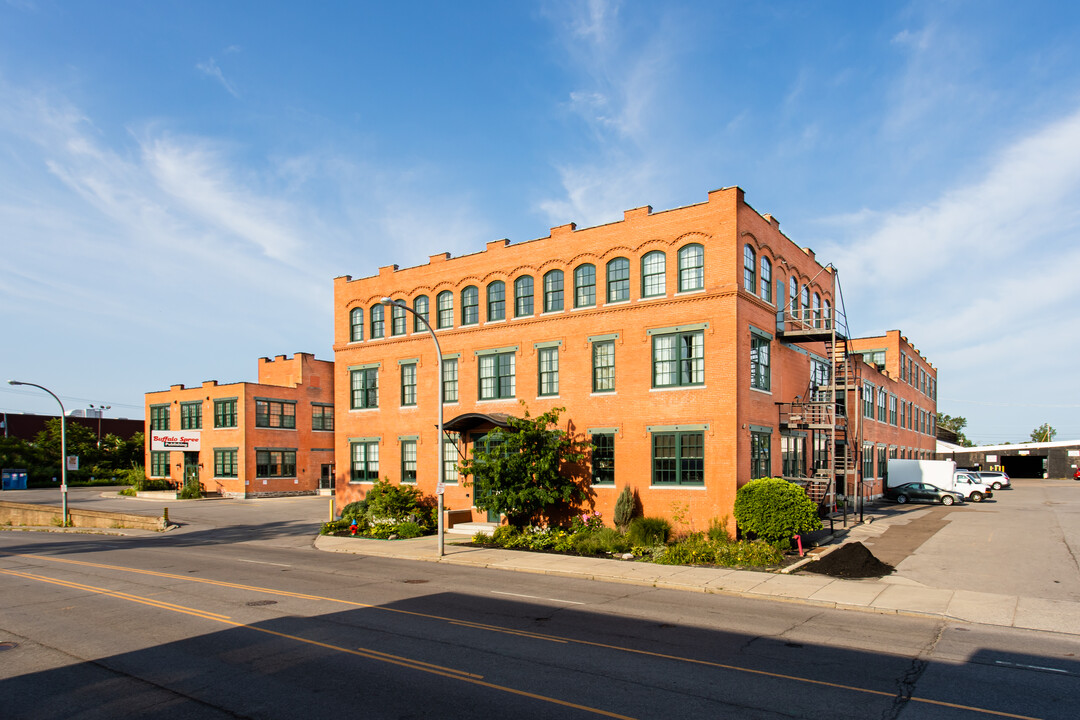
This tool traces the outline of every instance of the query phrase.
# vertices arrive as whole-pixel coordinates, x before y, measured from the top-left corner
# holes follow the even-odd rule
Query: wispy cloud
[[[234,86],[224,75],[215,58],[212,57],[207,60],[196,64],[196,68],[206,75],[215,79],[219,82],[226,91],[234,97],[240,98]]]

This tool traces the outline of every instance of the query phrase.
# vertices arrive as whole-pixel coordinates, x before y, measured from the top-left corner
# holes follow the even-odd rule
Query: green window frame
[[[534,312],[534,289],[533,278],[530,276],[523,276],[516,279],[514,283],[515,317],[531,316]]]
[[[282,429],[295,429],[295,401],[284,401],[256,399],[256,406],[255,427]]]
[[[296,449],[256,449],[256,478],[296,478]]]
[[[486,290],[487,296],[487,322],[504,320],[506,316],[505,309],[505,294],[506,296],[505,283],[502,281],[494,281],[488,285]]]
[[[886,452],[887,448],[883,445],[877,447],[878,469],[878,477],[884,481],[887,480],[887,459]]]
[[[417,480],[417,439],[403,439],[401,442],[401,484],[415,484]]]
[[[479,356],[479,399],[484,400],[514,398],[516,393],[516,356],[514,352],[488,354]]]
[[[169,477],[169,451],[151,451],[150,456],[150,473],[151,477]]]
[[[862,474],[864,479],[870,479],[874,477],[874,450],[873,445],[864,442],[862,449]]]
[[[796,277],[792,276],[790,279],[789,294],[789,313],[792,319],[797,319],[799,315],[799,284]]]
[[[652,437],[652,484],[660,486],[689,485],[704,485],[704,432],[653,432]]]
[[[436,298],[436,327],[439,329],[453,328],[453,293],[448,290],[439,293]]]
[[[595,341],[592,348],[592,391],[597,393],[606,392],[614,392],[616,388],[615,383],[615,344],[613,340]]]
[[[751,388],[763,391],[771,391],[771,383],[770,354],[771,343],[769,339],[755,333],[751,334],[751,354],[750,358]]]
[[[559,347],[546,347],[538,349],[538,396],[557,396],[559,392]]]
[[[594,265],[586,263],[575,268],[574,273],[575,298],[574,305],[575,308],[589,307],[595,306],[596,302],[595,288],[596,282],[596,273]]]
[[[357,441],[350,443],[350,450],[351,468],[350,483],[375,483],[379,478],[379,441]]]
[[[237,427],[238,418],[237,415],[237,399],[214,400],[214,428],[222,428]]]
[[[378,367],[354,369],[350,371],[351,409],[369,409],[378,407]]]
[[[180,430],[193,430],[202,428],[202,402],[184,402],[180,404]]]
[[[806,437],[799,435],[781,434],[782,476],[788,478],[805,476],[805,449]]]
[[[767,302],[772,303],[772,285],[771,272],[772,268],[770,259],[763,254],[760,256],[760,297]]]
[[[312,430],[317,431],[334,431],[334,409],[332,405],[322,404],[312,404]]]
[[[401,396],[400,400],[402,406],[415,406],[417,403],[417,369],[415,363],[405,363],[400,365],[401,383]]]
[[[544,297],[543,304],[544,312],[553,312],[562,311],[564,307],[564,273],[560,270],[551,270],[543,276],[543,283]]]
[[[150,430],[170,430],[170,414],[169,416],[170,406],[167,404],[150,405]]]
[[[704,334],[703,330],[654,335],[652,350],[653,370],[652,379],[654,388],[703,385],[704,381]]]
[[[592,446],[591,463],[592,485],[615,485],[615,433],[591,433],[590,440]]]
[[[459,401],[458,374],[458,362],[457,358],[443,359],[442,372],[442,403],[455,403]]]
[[[863,418],[874,419],[874,408],[875,386],[868,382],[864,382],[863,396],[862,400]]]
[[[214,448],[214,477],[229,478],[233,478],[238,476],[237,449],[220,449]]]
[[[618,257],[608,262],[606,266],[606,302],[610,303],[626,301],[630,300],[630,264],[628,258]]]
[[[679,292],[691,291],[704,289],[704,247],[700,244],[694,243],[681,247],[678,252],[678,261],[679,277],[678,288]]]
[[[391,336],[398,336],[405,335],[407,327],[406,314],[406,309],[395,304],[391,306]]]
[[[426,322],[430,322],[429,318],[430,306],[429,298],[425,295],[421,295],[414,299],[413,307],[414,313],[414,332],[423,332],[427,330]]]
[[[744,290],[753,294],[757,294],[756,271],[756,251],[748,244],[744,244]]]
[[[877,390],[877,420],[883,423],[887,422],[887,401],[888,393],[884,387],[879,387]]]
[[[771,476],[771,432],[750,431],[751,451],[750,457],[751,467],[751,479]]]
[[[897,426],[897,396],[891,393],[889,395],[889,424],[893,426]]]
[[[457,485],[459,479],[458,462],[459,458],[458,449],[460,438],[459,434],[451,432],[450,437],[444,437],[443,442],[443,463],[441,479],[445,484]]]
[[[461,320],[462,325],[470,325],[479,323],[479,292],[477,286],[468,286],[461,291],[461,311],[462,315]]]
[[[383,305],[379,304],[371,307],[369,312],[370,332],[370,339],[376,339],[383,338],[385,334],[385,309]]]
[[[354,308],[350,313],[350,342],[356,342],[363,341],[364,337],[364,321],[362,308]]]
[[[641,297],[657,297],[666,295],[666,254],[661,251],[651,251],[643,256],[641,260]]]

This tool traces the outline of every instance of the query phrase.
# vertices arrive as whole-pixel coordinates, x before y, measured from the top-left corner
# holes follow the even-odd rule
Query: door
[[[335,485],[335,481],[333,469],[334,468],[333,464],[321,464],[320,484],[319,485],[320,489],[334,489]]]
[[[470,439],[474,450],[479,449],[487,451],[493,450],[498,446],[489,442],[488,434],[485,431],[480,433],[472,433]],[[494,523],[501,523],[501,513],[491,510],[487,510],[486,516],[487,522]]]
[[[198,491],[201,490],[199,475],[199,452],[184,452],[184,470],[183,474],[185,487],[191,487]]]

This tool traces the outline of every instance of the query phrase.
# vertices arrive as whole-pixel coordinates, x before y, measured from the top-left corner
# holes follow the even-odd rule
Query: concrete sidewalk
[[[935,617],[958,621],[1080,635],[1080,603],[1067,601],[931,587],[894,575],[876,579],[840,579],[812,573],[768,572],[706,567],[669,566],[650,563],[474,547],[458,544],[469,541],[466,537],[447,535],[444,557],[438,558],[436,536],[393,541],[319,535],[314,544],[319,550],[505,570],[695,592],[701,592],[784,601],[838,609]],[[883,514],[834,533],[825,550],[859,540],[869,547],[893,522],[911,522],[911,516]]]

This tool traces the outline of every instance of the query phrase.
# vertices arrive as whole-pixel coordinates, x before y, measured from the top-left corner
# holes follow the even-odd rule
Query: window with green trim
[[[805,437],[799,436],[781,435],[782,471],[782,475],[787,478],[802,477],[806,476],[804,463],[805,451]]]
[[[166,404],[161,405],[152,405],[150,408],[150,430],[171,430],[169,413],[170,407]]]
[[[592,485],[615,485],[615,433],[593,433],[590,437],[592,448],[591,466],[592,474]]]
[[[443,359],[442,372],[442,403],[449,403],[458,402],[459,397],[458,390],[458,362],[457,358]]]
[[[350,442],[351,472],[351,482],[376,482],[379,478],[379,447],[377,441]]]
[[[595,306],[595,295],[596,275],[595,266],[591,264],[584,264],[577,267],[574,271],[574,276],[575,298],[574,305],[576,308],[587,307]]]
[[[644,255],[641,260],[642,272],[642,297],[654,297],[666,295],[666,255],[661,251],[653,251]]]
[[[534,305],[533,301],[534,295],[533,277],[529,276],[524,276],[516,279],[514,284],[515,306],[515,317],[529,316],[533,314]]]
[[[506,316],[505,311],[505,283],[502,281],[494,281],[487,286],[487,322],[504,320]]]
[[[286,401],[256,400],[256,408],[255,427],[291,429],[295,429],[295,402]]]
[[[654,388],[699,385],[704,384],[704,334],[702,330],[653,336],[653,384]]]
[[[615,344],[613,340],[595,341],[592,347],[593,362],[592,367],[592,392],[615,392]]]
[[[443,291],[436,296],[437,311],[436,328],[443,329],[453,327],[453,293],[450,291]]]
[[[771,262],[763,253],[760,259],[760,297],[768,302],[772,303],[772,296],[771,271],[772,269]]]
[[[415,363],[409,363],[400,365],[401,381],[401,406],[413,406],[417,404],[417,376]]]
[[[704,289],[704,250],[702,245],[694,243],[682,247],[678,252],[679,288],[680,292]]]
[[[479,396],[481,400],[511,398],[515,397],[515,372],[516,358],[514,352],[492,354],[479,356]]]
[[[564,302],[564,276],[562,270],[552,270],[545,274],[543,278],[544,298],[544,312],[553,312],[563,310]]]
[[[751,479],[771,476],[771,434],[763,432],[751,431]]]
[[[654,432],[652,436],[652,485],[702,485],[704,481],[704,432]]]
[[[747,243],[744,247],[744,289],[748,292],[756,294],[757,290],[756,279],[756,254],[753,248]]]
[[[370,339],[384,338],[385,333],[385,309],[383,305],[379,304],[372,307],[369,312],[370,330]]]
[[[862,470],[863,478],[870,479],[874,477],[874,457],[873,446],[869,444],[864,444],[862,450]]]
[[[871,419],[874,419],[874,408],[875,386],[869,382],[865,382],[864,385],[862,402],[863,408],[863,417]]]
[[[443,439],[443,465],[441,478],[444,483],[449,484],[457,484],[459,478],[458,467],[459,455],[458,451],[459,437],[458,433],[451,433],[449,437]]]
[[[266,450],[256,450],[256,478],[291,478],[296,476],[296,450],[280,450],[268,449]]]
[[[406,317],[407,309],[395,304],[391,306],[391,335],[396,336],[405,335],[407,326]]]
[[[354,308],[350,313],[350,342],[355,342],[362,341],[364,336],[364,329],[363,308]]]
[[[888,393],[884,387],[882,387],[877,389],[877,420],[883,423],[887,421],[887,397]]]
[[[751,355],[750,359],[751,387],[758,390],[769,391],[771,387],[770,354],[771,343],[768,339],[755,334],[751,334]]]
[[[228,399],[226,400],[215,400],[214,405],[214,428],[220,428],[237,427],[237,399]]]
[[[417,477],[417,440],[413,439],[401,440],[401,483],[406,484],[412,484],[416,483]]]
[[[553,396],[559,394],[559,348],[555,347],[539,348],[538,355],[538,396]]]
[[[430,322],[429,315],[429,298],[424,295],[416,297],[413,304],[414,316],[414,332],[423,332],[427,330],[424,322]]]
[[[627,258],[615,258],[607,263],[606,272],[607,293],[606,298],[608,303],[630,300],[630,264]]]
[[[895,427],[897,424],[897,396],[890,393],[889,398],[889,423]]]
[[[150,456],[150,473],[151,477],[169,477],[169,451],[151,451]]]
[[[181,430],[188,430],[201,429],[202,425],[201,415],[202,407],[202,402],[194,402],[190,403],[181,403],[180,408]]]
[[[887,467],[886,446],[880,446],[877,448],[878,462],[878,477],[883,480],[887,480]]]
[[[350,371],[351,391],[351,409],[357,409],[378,408],[378,368],[364,368]]]
[[[316,431],[330,431],[334,430],[334,410],[333,406],[325,405],[312,405],[312,429]]]
[[[214,449],[214,477],[237,477],[238,472],[237,457],[237,449]]]
[[[479,323],[479,292],[477,286],[468,286],[461,291],[461,310],[462,316],[461,325],[469,325]]]

